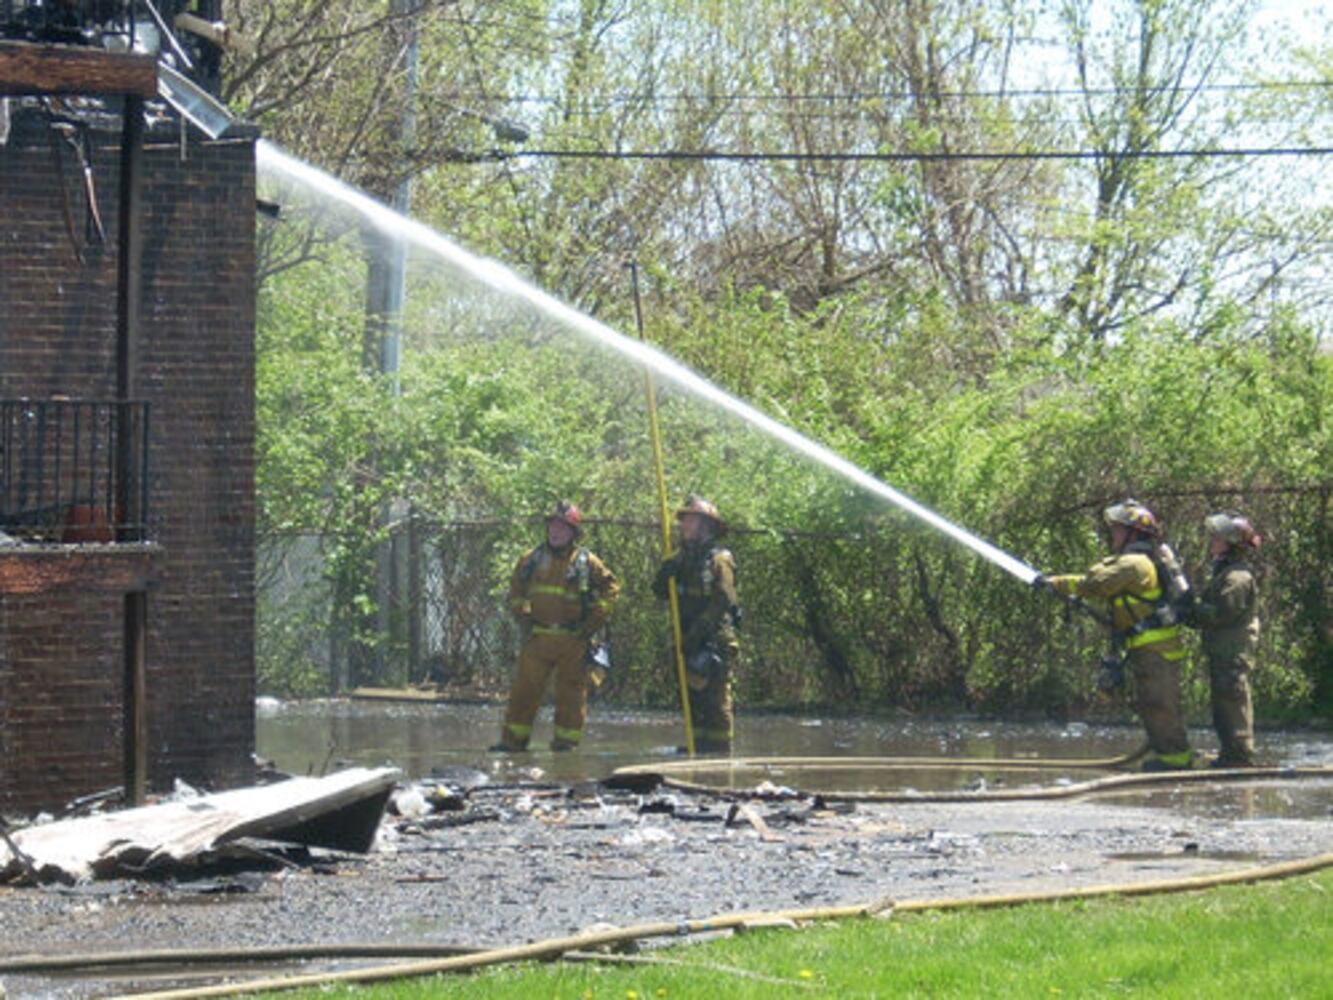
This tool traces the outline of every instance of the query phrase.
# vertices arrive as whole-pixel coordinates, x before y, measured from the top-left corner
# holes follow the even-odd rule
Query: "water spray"
[[[771,418],[717,386],[663,352],[623,334],[549,295],[497,262],[475,256],[427,226],[402,215],[313,166],[296,159],[262,139],[255,148],[260,169],[282,175],[355,209],[372,225],[426,249],[487,286],[526,302],[576,331],[739,418],[794,451],[809,458],[966,547],[1024,583],[1031,584],[1040,575],[1037,570],[874,477],[836,453]]]

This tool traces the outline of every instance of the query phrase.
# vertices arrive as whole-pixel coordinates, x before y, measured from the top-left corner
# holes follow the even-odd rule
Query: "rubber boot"
[[[1184,771],[1192,769],[1193,757],[1192,752],[1187,750],[1181,753],[1168,755],[1152,754],[1141,764],[1141,773],[1158,773],[1174,771]]]

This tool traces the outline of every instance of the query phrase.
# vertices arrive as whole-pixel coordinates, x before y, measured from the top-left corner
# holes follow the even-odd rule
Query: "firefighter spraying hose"
[[[1177,770],[1189,768],[1194,760],[1185,725],[1181,686],[1181,664],[1186,654],[1181,635],[1182,624],[1192,615],[1192,594],[1176,554],[1165,539],[1160,520],[1148,507],[1131,498],[1105,508],[1102,517],[1109,531],[1112,554],[1093,565],[1085,573],[1052,576],[1038,575],[1032,584],[1068,599],[1094,599],[1109,607],[1112,651],[1104,660],[1097,686],[1107,695],[1117,693],[1124,684],[1126,672],[1133,681],[1133,708],[1143,722],[1151,752],[1143,765],[1145,770]]]
[[[644,368],[650,392],[650,409],[654,410],[653,384],[662,378],[733,416],[792,451],[824,467],[966,547],[1029,586],[1042,577],[1038,570],[931,510],[836,453],[733,396],[667,354],[641,340],[632,339],[546,293],[494,261],[474,256],[432,229],[397,212],[314,167],[290,156],[262,139],[256,145],[256,160],[261,174],[293,182],[307,190],[340,203],[361,215],[365,221],[394,237],[415,245],[483,285],[533,307],[541,315]],[[686,700],[684,668],[678,660],[683,705]],[[666,505],[663,499],[663,523],[667,524]],[[665,495],[659,479],[659,494]]]

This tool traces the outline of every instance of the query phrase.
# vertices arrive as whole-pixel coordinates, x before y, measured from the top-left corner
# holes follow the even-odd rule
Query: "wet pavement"
[[[485,752],[498,739],[502,706],[479,704],[429,704],[339,700],[284,702],[261,698],[257,712],[257,752],[291,774],[321,774],[337,763],[373,766],[392,764],[411,778],[424,777],[441,768],[458,765],[500,768],[502,761]],[[786,714],[741,714],[736,725],[736,757],[869,757],[898,756],[937,758],[1108,758],[1133,751],[1143,743],[1142,729],[1135,724],[1027,723],[902,715],[890,718],[832,718]],[[552,780],[573,782],[604,777],[617,768],[659,759],[675,759],[685,738],[678,712],[609,710],[594,704],[583,747],[577,753],[554,755],[545,750],[552,728],[549,706],[536,719],[531,753],[511,758],[514,764],[540,767]],[[1258,733],[1259,759],[1269,763],[1306,764],[1333,763],[1333,733],[1305,731]],[[1196,727],[1189,732],[1193,745],[1204,753],[1216,752],[1216,741],[1210,729]]]
[[[370,766],[393,761],[409,775],[401,806],[422,815],[386,818],[375,851],[367,856],[333,855],[267,871],[213,872],[194,880],[95,883],[75,888],[0,889],[0,951],[6,955],[333,942],[384,942],[498,946],[575,933],[595,924],[694,919],[722,913],[1032,891],[1204,875],[1333,852],[1333,781],[1272,777],[1235,784],[1168,785],[1073,801],[855,804],[797,798],[752,801],[744,811],[724,797],[658,789],[637,794],[597,784],[617,766],[673,757],[678,725],[671,717],[637,713],[599,717],[580,753],[494,756],[480,749],[494,737],[496,709],[485,707],[323,705],[266,707],[259,726],[260,752],[287,770],[304,774],[340,759]],[[1135,749],[1140,735],[1133,727],[1018,725],[938,720],[862,721],[742,717],[738,753],[757,756],[920,755],[963,757],[1108,757]],[[113,979],[105,970],[83,978],[0,974],[9,996],[97,996],[195,979],[176,969]],[[1333,740],[1319,733],[1260,734],[1269,762],[1308,767],[1333,763]],[[902,773],[867,771],[879,786],[903,781]],[[445,811],[427,811],[422,803],[438,785]],[[284,971],[312,971],[331,966],[323,961],[286,965]],[[924,785],[936,771],[917,771],[905,780]],[[1033,780],[1040,782],[1068,780],[1059,769]]]

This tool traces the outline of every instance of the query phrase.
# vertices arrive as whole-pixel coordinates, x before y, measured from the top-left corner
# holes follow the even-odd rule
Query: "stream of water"
[[[264,140],[257,145],[257,164],[261,175],[298,187],[306,193],[356,213],[364,222],[469,277],[499,296],[528,306],[544,317],[600,346],[612,350],[640,367],[730,414],[774,440],[793,453],[804,456],[968,548],[1001,569],[1030,585],[1039,571],[928,508],[835,453],[731,395],[665,353],[621,333],[549,295],[496,262],[469,253],[438,232],[395,211],[311,165],[289,155]]]

